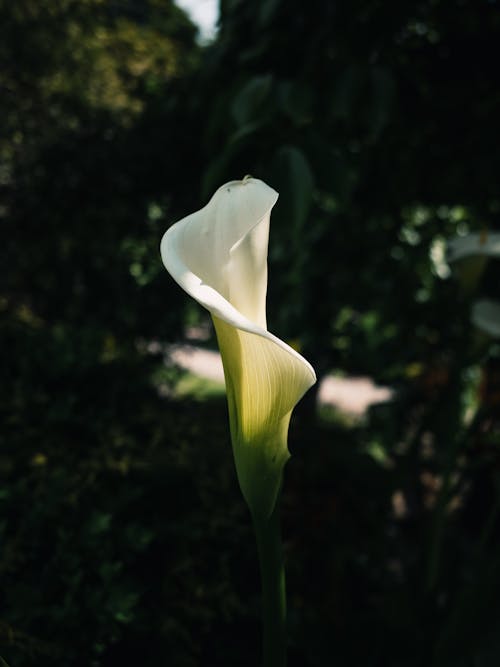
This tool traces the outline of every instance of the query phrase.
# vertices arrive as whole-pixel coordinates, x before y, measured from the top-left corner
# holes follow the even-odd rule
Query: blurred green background
[[[251,525],[234,474],[224,395],[167,362],[167,345],[184,340],[187,328],[205,326],[206,316],[182,292],[163,269],[157,247],[167,226],[203,205],[221,183],[252,173],[281,192],[272,217],[268,311],[270,330],[299,346],[321,377],[330,372],[367,376],[394,389],[394,398],[355,420],[331,408],[317,409],[313,390],[297,409],[290,429],[291,460],[286,469],[283,516],[289,595],[290,667],[497,667],[500,662],[500,354],[497,342],[477,332],[470,322],[471,303],[479,297],[500,298],[500,263],[493,257],[480,275],[457,281],[445,261],[446,240],[474,232],[500,232],[500,8],[497,0],[422,0],[412,3],[371,0],[221,0],[218,34],[206,44],[184,12],[167,0],[0,0],[0,359],[0,653],[12,667],[256,666],[260,656],[259,577]]]

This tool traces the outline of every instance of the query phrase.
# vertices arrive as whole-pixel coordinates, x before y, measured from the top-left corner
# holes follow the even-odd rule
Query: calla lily
[[[303,395],[316,381],[314,370],[302,356],[266,329],[267,258],[270,213],[279,195],[260,180],[247,177],[240,181],[232,181],[219,188],[205,207],[181,220],[168,229],[161,242],[161,256],[166,268],[179,285],[210,312],[214,323],[224,367],[232,444],[240,487],[254,517],[268,518],[273,511],[281,482],[283,468],[288,458],[287,435],[292,410]]]
[[[491,232],[486,231],[472,233],[462,237],[456,237],[448,241],[447,246],[447,259],[449,263],[454,265],[456,273],[462,285],[466,292],[471,293],[477,286],[487,264],[489,258],[500,257],[500,233],[496,232]]]
[[[454,262],[467,257],[475,256],[500,257],[500,232],[485,232],[472,233],[462,237],[456,237],[448,242],[447,254],[449,262]]]
[[[480,330],[492,338],[500,338],[500,302],[494,300],[482,299],[474,303],[472,308],[471,319],[473,324]]]

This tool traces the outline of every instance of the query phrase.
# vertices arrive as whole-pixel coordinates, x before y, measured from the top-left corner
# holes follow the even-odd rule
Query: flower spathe
[[[500,233],[485,230],[482,232],[477,232],[471,233],[465,236],[458,236],[448,241],[447,252],[449,262],[452,263],[468,257],[500,257]]]
[[[452,265],[455,273],[466,294],[472,294],[477,287],[490,259],[500,256],[500,233],[484,229],[480,232],[475,232],[462,236],[455,237],[447,241],[447,262]]]
[[[473,304],[471,316],[472,323],[483,332],[492,338],[500,338],[500,302],[489,299],[482,299],[477,301]]]
[[[220,187],[205,207],[181,220],[168,229],[161,241],[161,256],[166,268],[179,285],[210,312],[214,323],[224,367],[232,444],[239,483],[243,494],[254,516],[267,518],[273,510],[281,482],[283,467],[289,457],[287,442],[288,425],[293,408],[303,395],[316,381],[314,370],[302,356],[266,329],[267,258],[270,212],[278,197],[275,191],[260,180],[247,177],[241,181],[232,181]]]

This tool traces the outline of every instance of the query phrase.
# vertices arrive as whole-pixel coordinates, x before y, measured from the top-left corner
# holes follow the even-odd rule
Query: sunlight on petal
[[[224,366],[232,444],[238,477],[243,494],[252,512],[261,516],[270,516],[280,487],[283,467],[289,457],[287,442],[288,427],[292,410],[303,395],[316,381],[314,370],[302,356],[266,329],[267,258],[270,212],[278,197],[277,193],[261,181],[247,177],[241,181],[232,181],[220,187],[206,206],[172,226],[165,234],[161,243],[161,255],[166,268],[183,289],[211,312]]]

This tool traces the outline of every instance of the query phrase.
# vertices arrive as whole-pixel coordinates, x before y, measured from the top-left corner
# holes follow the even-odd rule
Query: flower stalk
[[[285,667],[286,663],[286,591],[285,574],[279,515],[279,502],[276,502],[274,509],[270,517],[253,517],[253,522],[256,538],[259,558],[262,586],[262,615],[263,637],[263,667]]]

